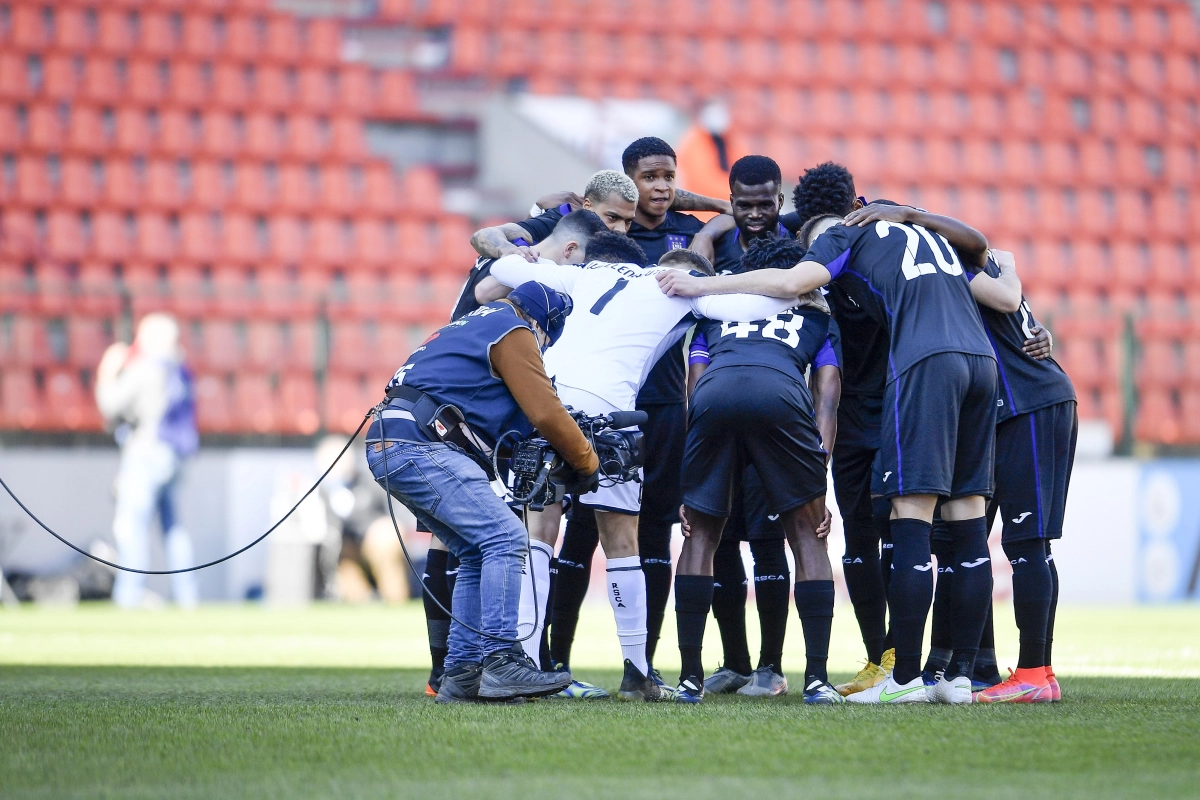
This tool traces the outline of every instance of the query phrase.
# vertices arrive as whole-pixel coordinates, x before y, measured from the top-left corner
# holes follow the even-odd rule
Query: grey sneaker
[[[472,703],[479,702],[478,695],[481,678],[481,665],[476,663],[460,665],[442,675],[435,702],[439,704]]]
[[[774,672],[771,666],[766,666],[755,670],[750,677],[750,681],[744,686],[737,690],[737,695],[756,697],[770,697],[786,695],[789,686],[785,677]]]
[[[734,693],[751,681],[751,675],[743,675],[729,668],[721,666],[704,682],[704,691],[709,694],[727,694]]]
[[[518,644],[513,650],[493,654],[484,659],[478,692],[478,698],[490,700],[507,700],[519,697],[530,698],[556,694],[572,683],[571,673],[563,671],[546,672],[539,669],[521,650]]]
[[[659,685],[650,677],[643,674],[627,658],[624,662],[624,676],[618,694],[619,699],[629,701],[636,701],[657,702],[666,699]]]

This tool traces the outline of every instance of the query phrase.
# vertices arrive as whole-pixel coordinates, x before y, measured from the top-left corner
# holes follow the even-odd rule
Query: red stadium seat
[[[195,161],[192,167],[192,203],[205,208],[218,208],[224,205],[228,200],[227,182],[223,179],[221,167],[214,161]]]
[[[308,211],[319,201],[321,192],[317,191],[312,178],[309,166],[291,163],[285,163],[279,167],[279,194],[278,203],[281,209],[288,211]]]
[[[99,194],[90,162],[82,158],[67,157],[62,160],[62,187],[60,196],[62,201],[73,206],[89,206],[97,201]]]
[[[302,159],[308,159],[321,156],[328,147],[327,136],[332,134],[327,131],[328,121],[319,121],[315,117],[301,116],[289,116],[287,124],[288,138],[285,151],[288,155]]]
[[[79,214],[73,210],[59,209],[49,212],[48,221],[47,252],[51,257],[70,261],[82,258],[85,254],[86,244]]]
[[[1147,387],[1140,390],[1137,415],[1134,432],[1139,440],[1169,445],[1177,444],[1182,436],[1182,429],[1179,411],[1167,391],[1156,387]]]
[[[262,254],[259,249],[254,221],[248,215],[230,213],[223,216],[222,254],[225,258],[237,262],[252,262]]]
[[[202,433],[224,433],[232,431],[235,425],[234,407],[231,388],[232,374],[199,374],[195,381],[196,410],[198,426]]]
[[[54,26],[55,44],[58,48],[68,51],[84,50],[88,45],[91,37],[89,33],[84,9],[63,5],[58,5],[55,10],[55,22]]]
[[[116,144],[118,148],[131,154],[143,154],[150,149],[152,143],[146,115],[142,110],[135,107],[122,107],[116,113]]]
[[[17,158],[17,170],[16,195],[19,200],[30,205],[44,205],[50,202],[52,193],[47,172],[45,158],[40,156],[30,154]]]
[[[281,263],[295,263],[304,260],[308,252],[304,234],[300,223],[296,218],[288,216],[272,216],[269,222],[269,233],[270,257],[275,261]]]
[[[15,259],[23,259],[37,254],[40,248],[37,226],[33,213],[17,208],[9,207],[0,210],[0,254]]]
[[[278,395],[281,413],[278,422],[281,432],[308,436],[314,434],[320,428],[320,405],[315,382],[311,373],[292,373],[282,376]]]
[[[296,62],[302,54],[298,36],[298,21],[290,16],[276,15],[268,18],[266,29],[266,53],[270,58],[284,62]]]
[[[60,369],[48,372],[45,379],[43,424],[48,428],[66,429],[71,431],[88,430],[100,430],[103,426],[91,391],[83,384],[79,371]]]
[[[159,118],[159,134],[157,138],[157,146],[167,155],[183,155],[192,153],[198,145],[197,126],[192,123],[191,114],[180,109],[166,108],[161,110]]]
[[[48,105],[39,104],[31,107],[29,111],[28,132],[28,143],[30,147],[45,151],[55,151],[61,149],[65,140],[65,134],[58,109]]]
[[[161,160],[150,160],[147,166],[146,190],[144,196],[146,201],[153,206],[171,209],[178,208],[184,200],[182,192],[178,182],[178,172],[177,165],[173,162]]]
[[[111,158],[104,162],[102,171],[103,183],[102,189],[105,201],[114,206],[131,207],[137,204],[141,198],[141,192],[136,178],[132,161],[125,158]]]
[[[129,256],[131,249],[131,239],[124,215],[116,212],[100,210],[93,215],[93,240],[92,251],[98,257],[104,259],[120,260]]]
[[[218,46],[213,16],[205,14],[189,14],[185,14],[184,21],[183,51],[191,56],[202,58],[214,56],[218,51]]]
[[[324,399],[324,424],[329,431],[349,433],[355,430],[368,410],[380,400],[386,379],[377,377],[374,381],[369,380],[366,375],[359,375],[340,373],[330,373],[326,380]]]
[[[184,258],[198,262],[209,262],[220,254],[216,235],[213,229],[211,216],[208,212],[200,211],[192,211],[181,216],[181,231],[180,256]]]
[[[165,215],[154,213],[142,213],[138,215],[136,226],[137,232],[136,254],[144,258],[156,261],[170,259],[175,253],[175,243],[169,222]]]
[[[242,209],[251,212],[261,212],[271,207],[274,196],[268,185],[267,177],[263,168],[259,163],[248,161],[237,162],[235,167],[236,175],[236,187],[233,199],[234,203]]]
[[[246,108],[251,99],[251,92],[246,79],[246,73],[247,67],[233,63],[220,63],[215,67],[213,84],[214,88],[213,97],[214,102],[223,108],[231,110],[238,110]]]
[[[19,429],[30,430],[38,427],[43,415],[47,410],[41,398],[34,372],[27,368],[9,368],[0,371],[0,424],[7,429]]]
[[[113,103],[121,97],[121,89],[116,70],[116,62],[110,57],[97,55],[86,58],[83,83],[83,94],[86,99],[99,103]]]
[[[109,7],[101,10],[99,14],[98,44],[100,49],[110,54],[121,54],[126,53],[133,49],[135,43],[132,29],[128,21],[127,12],[121,9]]]
[[[240,146],[235,133],[232,117],[227,113],[211,111],[204,114],[203,119],[200,147],[205,153],[218,157],[227,157],[233,155]]]
[[[167,90],[157,64],[146,59],[135,59],[130,61],[128,68],[127,97],[141,104],[156,104],[162,100]]]
[[[275,388],[272,384],[271,377],[264,374],[239,372],[235,383],[235,406],[239,425],[242,429],[262,434],[276,431],[279,423],[278,414],[279,406]]]
[[[366,194],[365,199],[367,208],[373,211],[383,213],[395,212],[401,207],[400,195],[397,185],[396,177],[389,165],[378,161],[367,166],[365,173]]]

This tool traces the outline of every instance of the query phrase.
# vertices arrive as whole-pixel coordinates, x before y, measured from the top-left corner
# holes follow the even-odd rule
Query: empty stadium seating
[[[340,20],[292,15],[265,0],[106,2],[95,0],[0,0],[0,428],[94,430],[99,424],[86,398],[97,356],[127,315],[164,307],[182,319],[197,372],[202,427],[210,432],[307,434],[321,428],[352,429],[403,351],[446,315],[471,256],[468,219],[442,212],[437,176],[421,166],[401,176],[367,150],[363,126],[369,119],[419,119],[416,68],[375,69],[343,59]],[[1081,417],[1107,419],[1118,431],[1130,411],[1138,438],[1166,444],[1200,444],[1200,29],[1190,4],[1179,2],[996,0],[658,0],[539,3],[516,0],[377,0],[375,23],[449,34],[451,56],[438,81],[501,90],[523,83],[536,92],[665,99],[683,108],[705,97],[725,96],[732,110],[731,151],[772,154],[790,179],[821,159],[840,159],[856,174],[860,191],[962,216],[1016,256],[1030,303],[1055,332],[1060,358],[1079,387]],[[1124,376],[1133,379],[1139,404],[1125,409]]]

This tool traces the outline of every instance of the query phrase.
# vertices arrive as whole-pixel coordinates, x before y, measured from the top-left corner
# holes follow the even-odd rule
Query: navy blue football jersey
[[[714,243],[714,258],[713,267],[718,274],[723,273],[735,274],[741,271],[741,260],[746,251],[742,246],[741,233],[739,229],[735,227],[718,238]],[[791,234],[781,225],[777,225],[776,236],[791,239]]]
[[[669,210],[663,223],[653,229],[647,229],[634,221],[631,225],[627,235],[638,242],[647,256],[650,265],[656,264],[660,257],[670,250],[688,248],[693,236],[702,229],[703,223],[693,216]],[[682,403],[686,401],[686,372],[685,361],[682,351],[671,348],[655,365],[647,377],[637,397],[638,406]]]
[[[829,364],[828,351],[832,349],[836,358],[838,346],[837,328],[829,314],[809,306],[800,306],[767,319],[750,322],[720,322],[705,320],[698,326],[707,341],[710,371],[727,366],[765,366],[784,373],[802,382],[808,366],[820,357],[819,365]]]
[[[887,382],[890,336],[888,316],[880,297],[872,292],[865,280],[851,276],[843,276],[841,280],[831,282],[827,287],[826,298],[843,336],[842,395],[882,398]]]
[[[995,358],[958,255],[944,238],[918,225],[881,221],[866,227],[835,225],[816,239],[803,260],[825,264],[836,283],[854,278],[862,281],[880,298],[889,321],[890,343],[888,381],[893,380],[922,359],[938,353],[955,352]]]
[[[685,249],[690,245],[692,239],[703,227],[703,223],[697,218],[685,213],[668,211],[664,220],[659,226],[653,229],[648,229],[636,222],[631,223],[628,236],[638,242],[647,256],[649,263],[653,266],[668,250]]]
[[[1052,358],[1038,361],[1023,352],[1024,342],[1033,336],[1032,329],[1038,325],[1026,299],[1022,298],[1021,308],[1016,312],[1005,313],[980,305],[979,309],[997,361],[1000,384],[1000,395],[997,400],[997,422],[1076,398],[1073,385],[1063,369]],[[990,259],[986,271],[994,278],[1000,271]]]
[[[517,223],[521,227],[528,233],[527,240],[529,244],[535,244],[547,238],[553,231],[559,220],[571,212],[570,204],[564,204],[554,209],[545,210],[541,215],[527,219]]]

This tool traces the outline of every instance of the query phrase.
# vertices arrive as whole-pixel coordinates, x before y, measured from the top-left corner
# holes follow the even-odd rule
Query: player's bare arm
[[[837,428],[837,411],[841,395],[841,369],[831,364],[816,369],[811,376],[810,389],[813,399],[816,424],[821,436],[822,444],[825,450],[827,465],[835,444]]]
[[[878,221],[916,224],[942,235],[966,260],[974,262],[986,255],[988,248],[987,239],[981,232],[955,218],[933,214],[908,206],[873,203],[852,211],[845,219],[845,225],[850,226],[865,227]]]
[[[1004,313],[1013,313],[1019,310],[1022,302],[1022,286],[1015,267],[1015,258],[1011,252],[994,250],[992,256],[1000,270],[999,276],[994,278],[983,272],[976,273],[971,282],[971,289],[974,299],[980,304]]]
[[[578,210],[583,207],[583,197],[572,191],[561,191],[542,196],[535,201],[535,205],[542,210],[556,209],[565,204],[569,205],[572,211]]]
[[[797,298],[826,284],[832,279],[831,273],[824,265],[814,262],[801,262],[789,270],[765,269],[737,275],[721,275],[713,277],[697,277],[679,270],[670,270],[656,276],[661,290],[669,296],[694,297],[705,295],[738,293],[762,295],[785,299]]]
[[[704,228],[694,236],[688,249],[701,254],[711,262],[715,260],[715,242],[723,235],[737,226],[733,217],[728,214],[720,214],[705,224]]]
[[[507,223],[503,225],[484,228],[477,231],[473,234],[470,241],[473,248],[482,256],[490,258],[499,258],[505,255],[519,253],[529,261],[536,261],[537,251],[529,247],[514,244],[514,240],[529,236],[527,232],[519,225],[515,223]]]
[[[716,212],[720,214],[730,214],[732,210],[729,200],[723,200],[693,193],[680,189],[676,189],[674,199],[670,210],[682,211]]]

